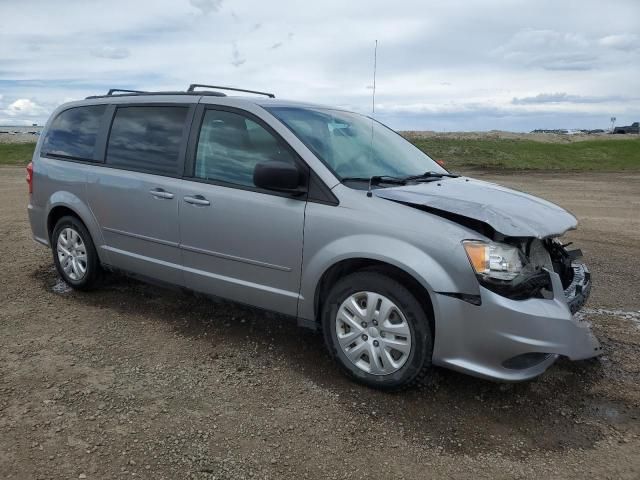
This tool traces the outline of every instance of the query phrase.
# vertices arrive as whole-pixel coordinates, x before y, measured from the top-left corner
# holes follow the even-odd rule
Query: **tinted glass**
[[[341,179],[350,178],[361,178],[368,179],[372,176],[402,176],[423,174],[428,171],[446,173],[444,169],[418,148],[393,131],[377,121],[359,114],[336,110],[296,107],[273,107],[267,109],[281,121]]]
[[[94,155],[94,149],[101,119],[106,108],[105,104],[96,106],[77,107],[65,110],[55,118],[46,134],[41,151],[45,154],[56,155],[82,160],[92,160]]]
[[[118,108],[112,126],[107,149],[107,164],[116,167],[161,175],[179,175],[179,165],[180,149],[188,108],[180,106],[135,106]]]
[[[273,160],[288,162],[295,164],[292,154],[272,134],[259,124],[239,114],[224,111],[206,110],[199,137],[195,166],[195,177],[225,182],[254,188],[253,177],[254,166],[258,163]]]

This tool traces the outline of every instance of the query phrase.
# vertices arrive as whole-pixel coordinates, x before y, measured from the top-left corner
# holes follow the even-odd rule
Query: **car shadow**
[[[475,455],[497,450],[506,457],[523,458],[537,452],[590,448],[603,437],[608,426],[625,422],[637,431],[640,424],[631,407],[619,401],[599,398],[592,393],[595,384],[608,380],[599,360],[576,362],[560,360],[543,375],[532,381],[515,384],[495,383],[435,367],[432,376],[424,387],[397,393],[385,393],[359,385],[343,376],[326,354],[322,335],[298,327],[293,319],[233,303],[145,284],[119,275],[109,275],[102,289],[82,294],[61,289],[58,277],[50,270],[36,272],[47,290],[55,295],[71,295],[75,301],[126,315],[134,312],[144,317],[169,324],[178,334],[211,344],[228,351],[240,351],[249,338],[258,345],[253,354],[265,369],[275,367],[274,355],[288,360],[285,366],[322,389],[332,392],[355,419],[368,423],[383,419],[392,423],[407,443],[437,449],[444,453]]]

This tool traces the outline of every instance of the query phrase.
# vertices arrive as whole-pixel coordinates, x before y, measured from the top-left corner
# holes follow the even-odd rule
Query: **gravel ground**
[[[583,249],[594,274],[594,291],[586,313],[606,352],[600,359],[581,362],[560,361],[536,381],[513,385],[497,384],[438,369],[431,388],[390,395],[355,385],[342,377],[326,356],[321,337],[297,328],[290,320],[241,307],[162,289],[112,275],[103,289],[90,293],[71,293],[55,276],[49,251],[32,242],[26,216],[26,188],[23,168],[0,168],[0,430],[0,478],[151,478],[155,479],[332,478],[640,478],[640,275],[637,268],[640,254],[640,175],[509,175],[473,174],[545,196],[572,210],[581,219],[581,229],[568,236]]]

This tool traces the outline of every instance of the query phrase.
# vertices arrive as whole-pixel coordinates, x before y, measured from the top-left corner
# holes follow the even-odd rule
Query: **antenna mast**
[[[377,46],[378,42],[376,38],[375,42],[374,53],[373,79],[373,83],[372,102],[372,115],[375,114],[375,100],[376,80],[377,58]]]

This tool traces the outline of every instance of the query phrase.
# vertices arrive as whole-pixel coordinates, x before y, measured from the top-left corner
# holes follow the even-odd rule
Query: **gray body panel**
[[[179,179],[98,166],[94,166],[87,174],[87,202],[102,230],[103,244],[98,248],[108,252],[111,266],[178,285],[185,285],[182,273],[178,214],[179,202],[182,196],[183,181]]]
[[[164,103],[211,104],[238,108],[259,117],[284,139],[338,199],[337,205],[196,181],[187,177],[166,177],[117,169],[104,165],[40,157],[40,146],[50,124],[45,127],[33,158],[35,187],[28,209],[34,239],[48,245],[47,218],[54,207],[63,206],[75,212],[88,228],[103,264],[199,291],[316,322],[315,297],[324,272],[342,260],[369,259],[387,263],[405,271],[422,285],[433,306],[435,326],[433,363],[483,377],[511,381],[522,380],[539,375],[561,354],[574,359],[597,355],[598,344],[588,329],[572,316],[558,278],[554,273],[554,299],[509,300],[479,286],[461,242],[466,239],[491,240],[463,225],[409,205],[424,206],[480,220],[506,236],[548,237],[576,227],[575,218],[559,207],[535,197],[487,183],[463,178],[406,187],[379,189],[369,198],[364,191],[347,188],[295,135],[262,106],[299,104],[274,100],[176,95],[87,99],[62,106],[50,117],[71,106],[94,104]],[[507,358],[532,351],[550,353],[550,358],[530,369],[508,370],[501,365]],[[480,307],[453,297],[449,293],[481,296]],[[193,205],[184,199],[198,195],[206,199],[210,205]],[[153,196],[154,188],[172,194],[172,198]]]
[[[185,183],[185,195],[199,195],[208,201],[211,205],[193,205],[181,200],[180,229],[185,281],[187,288],[291,315],[296,315],[298,301],[303,242],[304,213],[306,202],[295,199],[239,189],[190,181]]]

